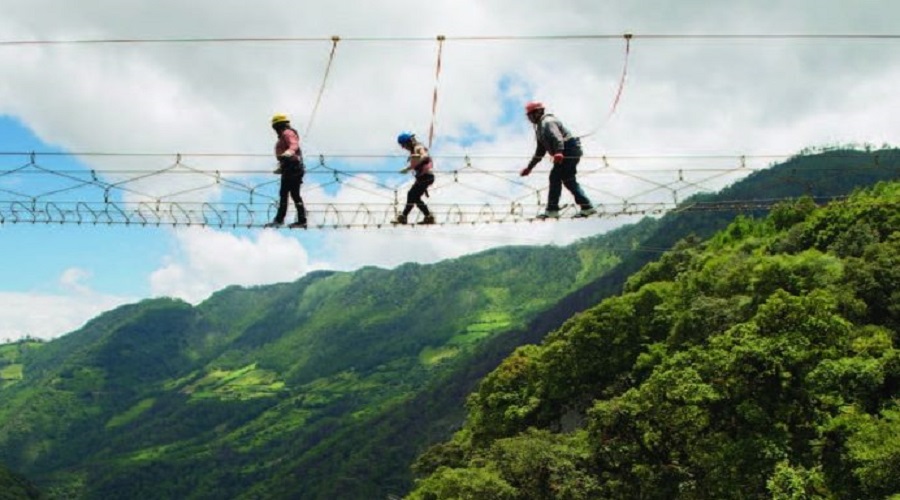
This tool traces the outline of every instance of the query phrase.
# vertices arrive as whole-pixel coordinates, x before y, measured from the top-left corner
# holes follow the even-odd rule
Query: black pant
[[[547,211],[558,211],[562,185],[573,194],[576,203],[583,209],[587,209],[593,206],[576,180],[577,166],[583,153],[578,140],[574,139],[565,143],[563,154],[565,158],[560,164],[554,165],[550,172]]]
[[[416,176],[414,185],[410,189],[407,194],[407,201],[402,214],[406,217],[411,211],[414,206],[418,207],[426,217],[431,214],[427,206],[422,200],[422,196],[427,192],[427,188],[434,183],[435,177],[430,173],[420,175]]]
[[[274,222],[283,224],[287,209],[288,194],[294,202],[297,213],[297,222],[303,223],[306,222],[306,213],[300,193],[300,189],[305,171],[302,164],[298,162],[282,162],[282,170],[279,194],[279,207]]]

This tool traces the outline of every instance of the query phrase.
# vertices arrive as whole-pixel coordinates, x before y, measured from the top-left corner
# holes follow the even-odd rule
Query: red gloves
[[[552,160],[554,165],[558,165],[563,162],[565,157],[561,151],[552,155]],[[529,175],[531,171],[531,167],[526,167],[520,171],[520,176],[525,176]]]

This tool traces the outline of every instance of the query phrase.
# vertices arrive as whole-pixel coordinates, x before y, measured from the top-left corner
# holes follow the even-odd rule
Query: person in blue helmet
[[[428,207],[422,200],[423,195],[427,196],[427,188],[434,183],[435,177],[433,173],[433,163],[426,146],[418,142],[414,134],[410,132],[399,133],[397,140],[398,144],[410,153],[407,163],[400,173],[414,172],[415,182],[408,192],[406,204],[402,212],[391,223],[396,224],[407,224],[408,216],[414,206],[419,208],[425,217],[418,224],[435,224],[435,219]]]
[[[559,218],[560,214],[559,201],[563,185],[571,192],[581,209],[574,217],[587,217],[597,212],[576,180],[577,166],[583,154],[579,138],[574,136],[554,115],[545,112],[544,104],[534,101],[526,104],[525,109],[528,120],[534,125],[537,145],[531,160],[519,174],[526,177],[547,153],[553,157],[553,165],[549,177],[549,190],[546,211],[538,216],[538,219]]]

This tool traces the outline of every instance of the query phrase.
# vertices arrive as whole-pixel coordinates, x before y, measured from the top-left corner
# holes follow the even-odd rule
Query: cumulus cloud
[[[87,294],[91,292],[90,287],[84,282],[90,279],[92,273],[90,271],[78,268],[68,268],[61,274],[59,282],[62,288],[74,292],[81,294]]]
[[[208,297],[212,292],[230,285],[252,285],[293,281],[310,270],[310,263],[306,252],[298,241],[273,230],[267,230],[245,237],[210,229],[193,228],[174,231],[176,250],[165,258],[167,262],[150,276],[152,293],[157,296],[177,297],[196,304]]]
[[[29,292],[0,292],[0,341],[7,341],[26,337],[50,339],[80,328],[84,323],[105,311],[135,300],[131,297],[113,296],[95,292],[81,282],[89,274],[80,269],[68,269],[60,277],[61,292],[55,293]]]
[[[842,143],[896,143],[900,52],[891,40],[716,40],[640,38],[644,34],[767,34],[892,33],[900,7],[877,0],[734,1],[730,2],[648,0],[616,3],[578,0],[549,4],[540,0],[330,1],[326,9],[318,2],[253,1],[5,0],[0,4],[0,32],[8,40],[294,37],[310,40],[290,42],[107,44],[0,46],[0,114],[14,116],[48,143],[69,151],[165,153],[161,156],[84,156],[79,158],[102,179],[129,190],[112,190],[125,201],[145,203],[147,222],[153,224],[153,200],[232,203],[229,213],[206,209],[196,220],[239,214],[241,203],[271,203],[276,193],[268,118],[275,112],[287,112],[301,133],[309,170],[303,190],[314,222],[328,226],[362,218],[369,209],[388,219],[404,199],[410,178],[391,173],[404,164],[394,138],[400,130],[412,130],[425,139],[434,120],[438,180],[428,201],[446,222],[465,210],[469,222],[488,212],[519,210],[526,216],[537,213],[546,194],[546,162],[527,178],[517,177],[533,149],[532,131],[522,115],[523,102],[539,98],[577,134],[586,134],[580,178],[593,202],[603,205],[670,203],[700,190],[714,190],[740,178],[740,155],[790,155],[806,147]],[[316,267],[351,269],[363,265],[391,266],[408,261],[431,262],[499,245],[563,243],[609,229],[624,219],[599,219],[577,223],[337,230],[239,234],[224,230],[173,230],[171,251],[149,279],[153,295],[173,295],[196,303],[223,286],[293,280]],[[633,33],[626,84],[615,115],[608,117],[625,59],[624,38],[513,40],[504,36],[618,34]],[[436,115],[431,116],[439,35],[444,35]],[[63,280],[75,293],[86,293],[86,275],[74,268]],[[134,172],[170,169],[181,174],[134,179]],[[335,56],[320,100],[319,91],[332,48]],[[459,40],[459,36],[499,36],[493,40]],[[216,171],[216,176],[186,174],[189,169]],[[763,167],[770,159],[749,159],[750,167]],[[681,157],[721,154],[725,160]],[[335,178],[331,167],[350,173]],[[25,185],[15,191],[34,196]],[[335,48],[330,36],[342,37]]]
[[[342,35],[309,144],[314,149],[389,152],[396,131],[409,128],[424,130],[429,126],[437,44],[429,39],[441,33],[451,37],[444,45],[438,113],[438,133],[454,137],[470,126],[490,135],[500,122],[502,98],[542,97],[583,132],[595,126],[615,94],[624,48],[622,40],[556,41],[512,40],[454,41],[452,36],[667,32],[672,33],[849,31],[835,20],[851,10],[857,18],[849,28],[888,29],[886,6],[861,1],[850,10],[844,2],[795,3],[766,10],[749,1],[718,5],[707,2],[639,2],[641,7],[601,5],[595,2],[568,2],[534,15],[541,2],[422,2],[400,1],[370,6],[338,1],[325,10],[309,1],[290,6],[299,15],[285,16],[282,2],[265,1],[222,7],[221,3],[201,0],[187,5],[173,1],[76,4],[51,0],[12,0],[1,6],[6,36],[29,39],[273,36],[322,38],[318,41],[287,43],[102,45],[5,48],[0,55],[5,64],[3,110],[22,117],[44,136],[69,148],[156,151],[266,151],[270,139],[265,120],[274,110],[291,113],[302,130],[308,123],[331,46],[330,35]],[[608,137],[607,148],[655,150],[673,128],[720,129],[717,117],[748,111],[729,120],[734,127],[749,131],[758,119],[798,116],[809,110],[838,103],[867,77],[885,76],[893,50],[887,44],[786,41],[756,42],[645,40],[633,40],[632,69],[621,108],[624,134]],[[684,149],[732,146],[728,135],[712,144],[706,136],[682,137]],[[354,41],[352,37],[422,37],[422,41]],[[416,23],[398,23],[410,10],[421,13]],[[500,96],[499,82],[510,78],[525,85],[512,85]]]

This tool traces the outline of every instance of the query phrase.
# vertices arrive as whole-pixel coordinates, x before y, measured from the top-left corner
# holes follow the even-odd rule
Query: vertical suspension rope
[[[627,33],[623,36],[626,42],[624,60],[623,69],[620,78],[617,91],[609,113],[610,118],[614,114],[623,92],[627,74],[630,50],[630,42],[633,34]]]
[[[617,89],[613,102],[604,122],[588,133],[580,136],[581,138],[590,136],[598,132],[604,125],[610,121],[616,110],[621,98],[625,84],[627,75],[630,52],[630,43],[633,36],[631,33],[624,34],[625,45],[624,62]]]
[[[308,140],[309,133],[319,107],[330,72],[334,58],[337,44],[340,40],[340,36],[332,36],[332,46],[328,61],[321,85],[312,111],[305,130],[303,136],[304,141]]]
[[[438,48],[436,68],[435,81],[432,103],[432,114],[428,140],[428,148],[431,149],[434,135],[438,94],[438,86],[441,69],[442,53],[443,42],[445,41],[445,35],[438,35],[437,38],[438,44]]]

